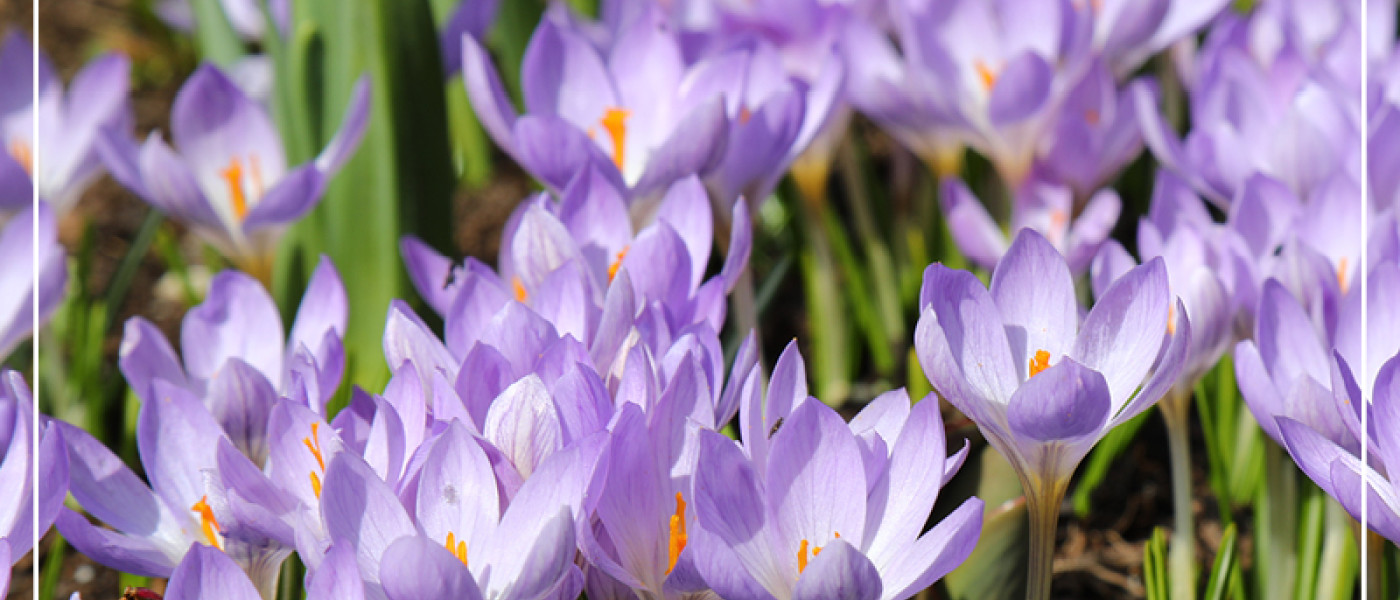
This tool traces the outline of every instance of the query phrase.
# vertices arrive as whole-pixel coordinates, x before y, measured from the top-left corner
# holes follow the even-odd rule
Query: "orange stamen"
[[[752,111],[746,106],[742,106],[739,112],[738,117],[741,124],[747,124],[751,119],[753,115]]]
[[[1050,354],[1044,350],[1037,350],[1034,356],[1029,362],[1029,376],[1033,377],[1049,367]]]
[[[448,532],[445,545],[446,549],[460,560],[464,566],[468,566],[467,547],[465,540],[457,540],[452,532]]]
[[[612,282],[621,266],[630,246],[624,246],[624,248],[617,253],[614,260],[610,265],[607,272],[609,284]]]
[[[519,276],[512,276],[512,282],[516,301],[524,303],[528,300],[529,296],[523,282]]]
[[[216,520],[211,507],[207,504],[207,495],[191,507],[191,510],[199,514],[200,516],[202,531],[209,544],[217,549],[223,550],[218,540],[217,530],[221,529]]]
[[[998,74],[984,62],[979,59],[974,62],[974,67],[978,74],[985,89],[989,91],[994,87],[997,80]]]
[[[632,112],[626,109],[612,107],[606,109],[600,123],[603,128],[611,135],[613,142],[613,160],[619,170],[623,170],[626,126],[625,122]]]
[[[19,139],[15,139],[10,142],[8,150],[10,155],[18,162],[31,177],[33,176],[33,154],[32,147],[26,142]]]
[[[228,185],[235,215],[240,221],[245,217],[248,211],[247,201],[242,184],[242,166],[239,159],[235,158],[230,161],[229,166],[219,172]]]
[[[1341,257],[1338,262],[1337,271],[1337,278],[1340,290],[1343,294],[1347,293],[1349,286],[1348,257]]]
[[[807,566],[808,562],[807,554],[809,543],[807,539],[802,539],[797,553],[797,557],[799,569],[799,573],[803,572]]]
[[[1085,120],[1090,126],[1096,125],[1100,122],[1101,116],[1099,111],[1095,109],[1087,109],[1084,115]]]
[[[1174,303],[1169,305],[1169,316],[1167,325],[1168,333],[1172,335],[1176,334],[1177,323],[1176,307]]]
[[[668,576],[672,572],[680,555],[686,546],[688,539],[685,520],[685,514],[686,504],[681,493],[677,492],[675,496],[676,500],[676,512],[670,517],[669,528],[668,555],[668,567],[665,572]]]
[[[311,436],[307,437],[302,440],[317,462],[321,472],[325,471],[324,455],[320,446],[318,433],[319,423],[314,421],[311,425]],[[318,498],[320,497],[322,488],[320,476],[313,470],[310,474],[310,479],[314,494]]]
[[[315,497],[319,499],[322,491],[322,484],[319,476],[315,471],[309,473],[309,476]]]

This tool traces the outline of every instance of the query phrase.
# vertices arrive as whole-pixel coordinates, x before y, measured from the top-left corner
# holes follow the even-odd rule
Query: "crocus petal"
[[[291,171],[275,184],[247,214],[242,223],[242,232],[249,233],[272,226],[290,223],[300,218],[312,209],[321,198],[327,182],[327,177],[323,172],[311,165],[304,165]]]
[[[291,354],[301,345],[315,353],[319,367],[325,367],[321,345],[326,333],[331,332],[343,337],[348,319],[348,300],[345,289],[337,270],[329,258],[323,255],[318,262],[304,293],[288,339],[287,353]]]
[[[372,589],[379,586],[381,560],[385,550],[400,537],[416,535],[416,528],[403,506],[386,483],[380,479],[362,459],[349,453],[339,453],[328,465],[321,499],[322,516],[327,531],[332,539],[341,540],[354,546],[360,571],[366,582]]]
[[[215,276],[205,302],[186,313],[181,329],[181,343],[187,371],[192,378],[206,381],[212,378],[228,358],[240,358],[261,372],[270,381],[281,381],[284,339],[280,314],[270,295],[255,278],[237,271],[225,271]]]
[[[364,600],[365,591],[356,562],[355,548],[347,543],[332,544],[329,551],[323,558],[320,565],[312,572],[307,589],[307,600]]]
[[[998,263],[991,280],[990,292],[1005,325],[1014,363],[1019,371],[1023,364],[1028,366],[1039,351],[1047,351],[1052,359],[1065,354],[1078,325],[1078,307],[1071,273],[1060,253],[1038,233],[1026,227],[1019,231],[1010,248]]]
[[[452,304],[457,290],[455,283],[454,268],[452,261],[438,253],[424,242],[413,236],[404,236],[400,242],[400,249],[409,277],[419,294],[429,306],[441,316],[445,316]]]
[[[472,105],[473,111],[483,127],[506,153],[517,156],[513,132],[517,116],[512,102],[505,89],[486,49],[472,36],[461,36],[463,82]]]
[[[191,166],[156,134],[152,134],[140,148],[138,159],[141,183],[139,188],[133,186],[133,191],[146,193],[144,198],[155,207],[188,222],[217,230],[222,229],[224,222],[203,191]]]
[[[615,166],[592,139],[576,126],[563,118],[548,114],[530,114],[520,117],[514,124],[512,136],[519,162],[541,182],[554,189],[564,189],[577,171],[594,166],[604,173],[617,173]]]
[[[168,597],[193,600],[261,600],[258,592],[248,577],[228,555],[216,548],[195,544],[189,551],[171,576],[166,592]]]
[[[279,396],[270,382],[258,371],[240,359],[231,358],[211,381],[205,400],[211,415],[239,451],[259,465],[265,464],[269,451],[266,428],[269,415]]]
[[[810,565],[801,574],[793,594],[794,600],[875,600],[881,598],[882,586],[880,575],[873,564],[857,549],[841,539],[835,539],[823,546],[821,554],[814,557]]]
[[[694,504],[699,525],[732,548],[739,561],[760,583],[785,581],[785,569],[780,566],[769,545],[761,484],[752,466],[732,440],[712,431],[701,431],[699,460],[693,484]]]
[[[1161,349],[1166,329],[1170,298],[1165,264],[1160,257],[1130,271],[1114,283],[1086,316],[1070,356],[1087,367],[1101,373],[1108,383],[1115,406],[1120,406],[1143,381]]]
[[[940,186],[942,202],[950,231],[960,251],[975,264],[989,269],[995,266],[1007,249],[1005,235],[980,202],[959,178],[944,178]]]
[[[493,531],[500,515],[499,497],[497,493],[494,474],[489,459],[464,425],[454,422],[448,426],[448,430],[435,441],[421,472],[418,486],[417,511],[418,521],[428,535],[444,539],[449,533],[469,544],[469,553],[477,535]]]
[[[963,411],[979,412],[973,404],[989,401],[1005,403],[1016,388],[1018,367],[1013,358],[1000,314],[989,292],[975,276],[965,271],[949,269],[940,264],[932,264],[925,270],[920,302],[925,311],[916,330],[916,347],[926,374],[935,388]]]
[[[595,48],[582,37],[545,18],[532,35],[521,64],[521,84],[527,112],[538,115],[556,115],[576,124],[592,123],[602,118],[606,109],[620,105],[612,77]]]
[[[137,425],[137,445],[152,488],[168,505],[177,510],[188,510],[206,495],[202,475],[204,469],[214,469],[217,465],[216,444],[212,443],[224,435],[221,427],[200,400],[185,390],[158,383],[155,387],[157,400],[142,405]]]
[[[1136,260],[1115,240],[1110,239],[1106,241],[1095,256],[1091,264],[1090,271],[1091,287],[1095,298],[1101,298],[1112,284],[1138,264]]]
[[[479,600],[482,595],[466,566],[459,559],[441,545],[420,536],[406,536],[391,544],[384,552],[381,579],[385,593],[390,600]]]
[[[690,174],[706,175],[717,166],[724,155],[728,133],[728,123],[723,98],[716,97],[697,106],[679,122],[666,140],[650,154],[647,160],[646,167],[634,186],[635,197],[643,197]]]
[[[773,437],[766,482],[770,503],[782,519],[792,519],[779,525],[795,553],[799,539],[810,538],[823,539],[835,532],[854,540],[864,540],[867,489],[859,450],[853,434],[835,410],[819,402],[806,402],[794,410]]]
[[[894,562],[883,569],[884,598],[907,598],[933,584],[965,561],[974,549],[980,536],[983,523],[984,502],[978,498],[974,497],[967,500],[925,534],[908,550],[899,554]]]
[[[991,121],[995,126],[1003,126],[1025,120],[1034,114],[1049,100],[1050,88],[1054,75],[1050,65],[1038,53],[1028,50],[1010,61],[997,79],[995,86],[992,90],[988,108]]]
[[[83,516],[65,507],[60,512],[55,522],[56,528],[73,547],[84,555],[106,566],[139,576],[168,577],[175,567],[175,562],[169,555],[166,548],[161,548],[153,538],[125,535],[90,523]]]
[[[367,126],[371,104],[371,85],[368,75],[363,75],[357,81],[352,90],[348,107],[341,123],[335,134],[315,160],[315,168],[328,178],[340,169],[356,150],[364,135]]]
[[[144,318],[137,316],[128,320],[125,326],[119,356],[120,369],[129,386],[146,402],[155,399],[150,387],[154,380],[161,379],[181,387],[187,386],[185,374],[173,349],[162,333],[151,323]]]
[[[1072,440],[1097,435],[1107,418],[1111,407],[1107,383],[1101,374],[1083,366],[1070,358],[1066,358],[1024,382],[1013,396],[1007,410],[1007,419],[1013,433],[1021,437],[1041,442]]]

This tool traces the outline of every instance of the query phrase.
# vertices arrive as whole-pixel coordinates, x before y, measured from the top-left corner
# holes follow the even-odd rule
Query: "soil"
[[[1143,595],[1141,571],[1143,548],[1154,527],[1170,527],[1171,498],[1165,435],[1160,419],[1154,417],[1114,466],[1109,480],[1094,493],[1094,512],[1082,520],[1066,511],[1059,528],[1054,595],[1058,598],[1135,598]],[[169,108],[180,81],[196,66],[190,46],[165,31],[157,21],[132,9],[139,0],[43,0],[40,7],[40,44],[66,81],[96,52],[111,48],[129,54],[136,64],[132,98],[139,134],[166,128]],[[83,245],[85,236],[94,247],[93,262],[84,287],[101,296],[150,211],[147,205],[105,175],[62,222],[60,238],[71,251]],[[514,206],[533,188],[527,177],[505,157],[497,152],[494,180],[481,190],[461,190],[454,199],[455,239],[459,256],[474,256],[494,265],[502,225]],[[186,308],[179,299],[155,295],[156,284],[168,267],[153,251],[143,259],[115,323],[140,314],[157,324],[177,344],[179,321]],[[795,266],[783,277],[773,306],[762,320],[764,345],[774,350],[790,339],[807,337],[801,278]],[[55,597],[65,599],[76,590],[87,600],[117,599],[122,593],[117,573],[67,549]],[[1204,562],[1212,559],[1221,533],[1217,510],[1205,488],[1204,446],[1198,436],[1194,441],[1198,554]],[[869,134],[875,160],[892,161],[897,200],[905,199],[917,182],[907,162],[897,159],[898,147],[878,133]],[[9,598],[29,598],[33,591],[28,556],[16,565]],[[30,14],[26,1],[1,0],[0,24],[29,23]],[[168,221],[161,226],[178,240],[188,262],[200,263],[201,249],[179,226]],[[980,444],[975,426],[948,409],[949,439],[969,438]],[[104,348],[109,364],[114,366],[121,333],[119,324],[110,331]],[[775,261],[771,257],[754,261],[760,286]],[[1248,515],[1240,515],[1245,549],[1250,541]],[[47,561],[51,537],[40,544],[40,559]]]

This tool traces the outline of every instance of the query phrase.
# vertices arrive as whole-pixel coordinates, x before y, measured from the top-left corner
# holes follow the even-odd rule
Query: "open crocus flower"
[[[356,85],[341,127],[318,157],[289,171],[279,134],[267,112],[214,65],[205,64],[190,77],[175,98],[171,116],[171,136],[178,154],[155,133],[139,146],[126,130],[107,130],[98,146],[113,177],[153,206],[186,223],[244,269],[265,281],[270,277],[272,253],[282,230],[317,204],[329,180],[351,156],[361,140],[367,123],[370,97],[369,80],[361,79]]]
[[[1039,177],[1069,186],[1075,192],[1076,206],[1080,205],[1096,191],[1113,180],[1120,170],[1141,153],[1142,143],[1132,94],[1121,90],[1101,59],[1096,58],[1068,92],[1051,127],[1050,134],[1043,139],[1037,153],[1035,169]],[[1146,78],[1129,83],[1128,88],[1150,88],[1154,84]]]
[[[63,435],[70,464],[70,492],[84,510],[112,528],[95,525],[74,510],[63,508],[55,524],[70,544],[95,561],[115,569],[144,576],[169,577],[193,545],[206,545],[227,553],[251,579],[265,600],[273,598],[282,561],[291,553],[291,547],[253,543],[226,535],[211,506],[208,482],[218,480],[217,447],[229,442],[220,425],[198,399],[179,388],[157,381],[157,400],[142,404],[136,432],[138,448],[150,485],[146,485],[110,450],[82,429],[55,421]]]
[[[1061,501],[1077,464],[1106,432],[1150,407],[1177,381],[1191,340],[1189,320],[1179,302],[1172,302],[1165,265],[1159,257],[1127,272],[1106,290],[1081,321],[1072,277],[1063,257],[1037,231],[1021,230],[993,273],[989,290],[970,273],[934,264],[925,271],[920,303],[923,308],[915,333],[915,347],[921,364],[934,389],[977,424],[984,436],[1013,466],[1021,480],[1031,518],[1030,598],[1048,598],[1055,527]]]
[[[848,426],[834,410],[819,401],[805,402],[792,411],[775,433],[766,459],[750,459],[735,442],[713,431],[702,431],[692,497],[697,524],[688,533],[687,552],[693,552],[696,570],[720,598],[818,598],[901,599],[913,596],[961,563],[971,552],[981,531],[982,502],[971,498],[927,533],[919,534],[940,489],[948,460],[937,402],[928,399],[908,410],[908,398],[902,394],[907,418],[886,420],[879,434],[864,436],[855,432],[860,416]]]
[[[1191,131],[1179,141],[1147,89],[1133,90],[1145,142],[1163,166],[1178,173],[1211,201],[1226,208],[1245,181],[1258,172],[1281,180],[1300,197],[1307,197],[1316,186],[1341,171],[1360,179],[1360,113],[1351,106],[1356,95],[1327,78],[1305,52],[1306,45],[1297,32],[1309,27],[1286,27],[1267,16],[1270,11],[1260,10],[1248,17],[1228,15],[1214,29],[1186,80],[1191,99]],[[1271,43],[1255,43],[1256,39],[1269,39]],[[1330,3],[1295,3],[1299,6]],[[1250,106],[1250,110],[1236,110],[1240,106]],[[1265,3],[1276,6],[1291,3]]]
[[[854,105],[883,125],[941,175],[956,173],[957,155],[964,143],[973,147],[990,160],[1010,187],[1020,184],[1028,174],[1041,137],[1047,134],[1058,104],[1082,67],[1086,36],[1065,36],[1080,17],[1067,3],[1010,1],[997,3],[974,0],[938,3],[901,0],[891,3],[890,9],[898,28],[900,47],[897,52],[883,34],[870,26],[853,25],[845,42],[852,83],[847,88]]]
[[[1070,188],[1030,179],[1014,195],[1011,219],[1011,232],[1030,229],[1039,233],[1064,256],[1072,273],[1077,276],[1087,270],[1094,256],[1111,233],[1121,211],[1121,200],[1111,188],[1097,191],[1083,206],[1077,206]],[[962,253],[974,264],[989,269],[995,266],[1007,250],[1007,236],[984,206],[959,178],[949,177],[943,180],[941,199],[954,239]]]
[[[94,59],[75,76],[66,93],[46,57],[40,53],[39,76],[40,93],[37,114],[40,137],[43,141],[35,175],[40,198],[53,204],[58,214],[63,215],[76,203],[79,197],[103,172],[97,145],[101,131],[108,128],[128,129],[134,122],[129,99],[130,59],[120,54],[107,54]]]
[[[686,68],[676,35],[659,16],[634,19],[604,55],[584,35],[557,19],[543,19],[531,39],[521,69],[526,114],[517,116],[485,49],[471,36],[462,37],[464,83],[479,120],[498,145],[534,176],[554,189],[561,189],[582,169],[591,165],[628,190],[630,198],[647,198],[686,175],[711,173],[723,158],[729,127],[725,99],[715,95],[682,102],[690,89],[707,85]]]
[[[242,451],[260,465],[267,457],[265,430],[269,411],[280,396],[301,399],[318,414],[340,385],[345,359],[342,344],[348,310],[344,287],[333,265],[324,256],[312,275],[289,336],[285,335],[276,303],[258,281],[239,271],[224,271],[214,278],[206,301],[187,312],[181,327],[183,364],[157,326],[137,316],[127,322],[120,352],[119,366],[134,392],[146,402],[156,401],[155,386],[159,381],[183,388],[203,400]]]
[[[11,567],[28,553],[36,539],[43,537],[56,518],[68,490],[68,461],[62,436],[53,424],[43,422],[37,437],[33,428],[34,406],[28,387],[21,374],[5,369],[0,375],[0,491],[0,595],[7,594]],[[38,485],[38,503],[36,507],[34,488]],[[38,453],[36,472],[35,449]]]
[[[35,320],[34,287],[39,286],[37,314],[40,323],[47,321],[63,300],[67,279],[67,268],[64,249],[57,241],[57,232],[52,209],[43,203],[34,208],[25,208],[6,224],[0,234],[0,256],[7,257],[0,267],[0,288],[6,291],[0,295],[0,361],[8,356],[19,343],[31,335]],[[38,239],[34,237],[34,210],[38,211]],[[37,261],[39,268],[38,274],[33,270]],[[38,260],[34,260],[36,251]]]

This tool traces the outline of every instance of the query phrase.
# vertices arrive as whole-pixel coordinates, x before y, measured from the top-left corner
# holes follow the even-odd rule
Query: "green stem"
[[[1351,524],[1352,520],[1338,502],[1327,497],[1325,512],[1326,528],[1323,541],[1323,550],[1319,562],[1316,599],[1321,600],[1343,600],[1352,598],[1357,583],[1358,555],[1358,546],[1352,533]]]
[[[1255,562],[1257,589],[1264,598],[1283,597],[1292,593],[1298,561],[1298,493],[1296,476],[1291,460],[1278,445],[1269,442],[1264,445],[1265,472],[1271,475],[1265,478],[1265,485],[1257,489],[1255,503],[1258,543],[1258,557]]]
[[[871,207],[873,202],[861,167],[862,163],[859,151],[854,142],[844,144],[840,157],[843,179],[846,183],[848,201],[856,231],[865,250],[868,266],[871,274],[870,282],[886,344],[892,351],[897,351],[903,342],[905,327],[898,289],[898,280],[891,251],[885,239],[881,234]]]
[[[1047,600],[1050,596],[1053,577],[1053,567],[1058,517],[1068,485],[1068,480],[1053,482],[1031,482],[1022,478],[1022,485],[1025,490],[1030,526],[1029,532],[1030,540],[1028,559],[1027,600]]]
[[[814,381],[818,398],[834,406],[842,403],[849,391],[849,359],[847,353],[852,343],[848,338],[846,314],[842,306],[842,292],[838,279],[836,258],[822,218],[824,208],[821,197],[810,198],[811,190],[806,190],[796,204],[802,220],[803,232],[803,246],[800,252],[800,263],[812,338],[812,353]]]
[[[1189,438],[1189,392],[1174,389],[1158,403],[1167,428],[1173,492],[1174,526],[1169,555],[1169,569],[1173,583],[1171,587],[1173,600],[1194,600],[1196,589],[1195,538],[1194,517],[1192,507],[1191,464]]]

